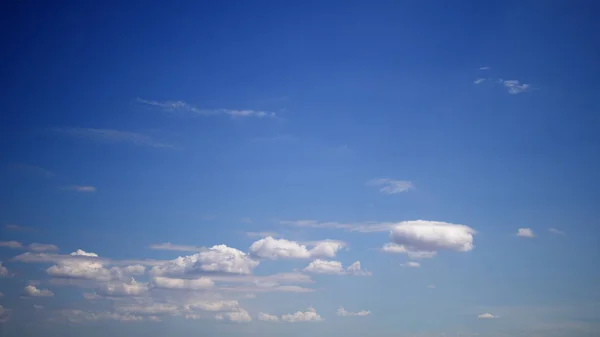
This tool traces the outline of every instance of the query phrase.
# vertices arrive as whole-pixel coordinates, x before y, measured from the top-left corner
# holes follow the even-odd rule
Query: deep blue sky
[[[0,174],[0,260],[7,269],[0,281],[2,336],[33,336],[39,333],[136,336],[241,335],[430,336],[477,333],[488,336],[598,336],[600,306],[598,225],[600,197],[600,49],[598,4],[592,1],[299,1],[59,2],[19,0],[0,4],[2,51],[0,55]],[[205,248],[223,244],[238,250],[257,277],[286,272],[309,275],[315,283],[291,283],[315,292],[276,292],[273,287],[227,270],[209,270],[200,261],[183,274],[158,276],[150,268],[196,252],[149,247],[164,242]],[[83,258],[74,262],[66,257],[79,249],[104,257],[101,268],[143,263],[145,273],[105,278]],[[306,267],[315,260],[340,261],[344,269],[357,260],[372,276],[356,276],[347,269],[323,276]],[[182,280],[203,277],[215,281],[211,290],[160,289],[159,276]],[[250,246],[270,234],[295,257],[270,259]],[[186,299],[239,301],[235,310],[197,310],[192,320]],[[155,316],[162,322],[151,322],[147,313],[122,309],[137,303],[145,306],[174,305],[177,311]],[[385,253],[381,248],[390,241],[412,251],[437,251],[434,258],[415,259],[415,255]],[[306,311],[312,305],[323,322],[287,323],[281,315]],[[123,287],[133,275],[143,292],[107,297],[105,287]],[[327,256],[309,250],[326,239],[342,241],[343,248]],[[28,252],[46,257],[47,261],[32,263],[16,256]],[[352,231],[366,224],[383,224],[383,230],[366,233]],[[29,283],[54,295],[37,297],[26,290]],[[336,316],[341,305],[349,312],[370,311],[366,316]],[[260,321],[260,312],[278,316],[278,323]],[[69,267],[70,275],[53,273],[52,266]],[[215,315],[234,321],[253,319],[238,325],[220,321]],[[68,323],[77,309],[86,319]],[[126,312],[142,321],[120,322]],[[60,249],[34,247],[32,243],[52,244]],[[82,294],[95,292],[101,299],[88,300]],[[459,251],[464,239],[475,247]],[[495,318],[477,318],[486,312]]]

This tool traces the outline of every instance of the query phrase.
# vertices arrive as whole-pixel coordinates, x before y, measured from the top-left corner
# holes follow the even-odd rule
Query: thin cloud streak
[[[201,109],[191,104],[181,101],[160,101],[137,98],[137,102],[146,105],[159,108],[166,112],[173,113],[184,113],[192,115],[206,116],[217,115],[227,115],[233,118],[253,117],[260,118],[276,117],[276,113],[272,112],[247,109]]]
[[[148,136],[140,133],[116,130],[114,129],[106,129],[84,128],[74,127],[76,128],[56,128],[50,129],[50,132],[57,134],[79,139],[83,139],[103,143],[127,143],[139,146],[144,146],[165,149],[171,149],[176,150],[180,148],[170,144],[159,142]]]

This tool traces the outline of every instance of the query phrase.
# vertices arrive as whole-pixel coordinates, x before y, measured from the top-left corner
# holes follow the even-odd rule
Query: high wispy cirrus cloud
[[[379,192],[386,194],[396,194],[409,191],[415,188],[411,181],[401,180],[395,180],[387,178],[379,178],[377,179],[373,179],[366,182],[367,186],[375,187],[379,188]]]
[[[361,269],[360,261],[355,262],[346,268],[343,268],[342,263],[338,261],[329,261],[317,259],[311,262],[310,262],[308,266],[304,268],[305,272],[318,274],[341,275],[366,276],[371,276],[371,273],[367,271]]]
[[[467,252],[473,249],[474,245],[473,242],[476,231],[468,226],[434,221],[417,220],[400,222],[391,229],[390,234],[391,243],[386,244],[382,249],[384,252],[393,253],[404,253],[413,258],[430,258],[436,255],[437,251],[446,250],[461,252]]]
[[[276,117],[276,113],[273,112],[247,109],[201,109],[191,104],[181,101],[160,101],[137,98],[138,103],[157,108],[169,113],[173,113],[198,116],[226,115],[235,118],[246,118],[250,117],[259,118],[271,118]]]
[[[276,239],[269,236],[256,241],[251,245],[249,250],[250,254],[258,258],[274,260],[279,259],[298,259],[325,258],[335,257],[338,251],[345,247],[345,243],[333,240],[327,240],[311,242],[306,245],[293,241],[289,241],[285,239]]]
[[[61,135],[69,137],[102,143],[121,143],[165,149],[180,149],[177,146],[170,144],[158,141],[147,135],[135,132],[124,131],[112,129],[82,128],[77,127],[72,128],[55,128],[48,130],[54,134]]]

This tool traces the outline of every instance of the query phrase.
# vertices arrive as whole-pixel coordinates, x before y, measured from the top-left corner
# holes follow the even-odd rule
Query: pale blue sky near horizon
[[[0,101],[0,225],[0,276],[0,322],[1,336],[72,335],[186,336],[199,334],[228,336],[299,335],[450,336],[513,336],[584,337],[600,335],[599,247],[600,161],[600,63],[598,5],[592,1],[302,1],[210,1],[99,3],[62,2],[58,4],[21,0],[0,5],[3,51],[0,58],[3,97]],[[165,242],[180,246],[204,247],[192,273],[158,273],[157,268],[180,256],[191,256],[196,252],[150,247]],[[189,297],[201,301],[237,301],[235,310],[190,310]],[[78,249],[106,258],[99,270],[69,260]],[[107,279],[102,272],[130,264],[143,263],[145,272]],[[361,271],[310,269],[308,264],[324,260],[341,262],[343,269],[360,260]],[[381,251],[389,243],[402,244],[408,251],[437,251],[431,259]],[[211,289],[174,289],[199,275],[215,282]],[[210,257],[201,255],[217,244],[237,249],[237,259],[224,261],[223,250]],[[130,309],[141,302],[146,306],[173,305],[173,312],[151,314]],[[294,282],[265,280],[282,272],[312,279],[313,283]],[[109,297],[106,289],[130,289],[129,276],[137,279],[136,292]],[[251,248],[270,234],[281,247]],[[53,296],[27,293],[28,284],[51,291]],[[320,244],[335,246],[333,253],[309,251]],[[250,268],[242,275],[227,269],[229,263]],[[305,322],[291,322],[282,315],[298,313]],[[278,323],[259,318],[260,312],[277,316]],[[43,262],[24,261],[24,255],[48,258]],[[294,258],[266,256],[284,250]],[[519,229],[531,229],[533,237],[517,235]],[[357,315],[336,315],[339,306]],[[178,279],[162,286],[160,277]],[[84,298],[84,293],[96,293],[97,299]],[[37,249],[32,243],[56,245]],[[77,267],[92,274],[74,274]]]

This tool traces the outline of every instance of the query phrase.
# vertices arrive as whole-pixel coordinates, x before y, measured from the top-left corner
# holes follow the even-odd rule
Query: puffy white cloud
[[[53,277],[68,278],[75,278],[100,281],[124,280],[133,275],[143,275],[145,271],[145,267],[140,265],[134,265],[122,267],[113,267],[109,269],[104,266],[105,261],[99,258],[96,253],[86,252],[82,250],[78,250],[70,254],[71,258],[56,258],[57,264],[48,268],[46,272]]]
[[[80,249],[79,249],[76,251],[71,253],[70,255],[75,256],[81,256],[94,257],[98,257],[98,254],[91,252],[86,252]]]
[[[107,296],[138,296],[148,291],[147,285],[139,283],[133,278],[129,279],[131,280],[125,282],[121,281],[111,282],[104,284],[96,290],[101,294]]]
[[[57,251],[58,249],[58,247],[54,245],[50,244],[43,244],[37,243],[33,243],[28,246],[28,248],[31,250],[37,252]]]
[[[360,263],[361,262],[357,261],[350,265],[348,268],[344,269],[340,261],[329,261],[318,259],[311,262],[303,271],[320,274],[343,275],[368,276],[372,273],[362,270]]]
[[[258,320],[270,322],[277,322],[279,321],[279,317],[275,315],[272,315],[265,313],[260,312],[258,315]]]
[[[20,242],[14,241],[0,241],[0,247],[16,249],[23,248],[23,246]]]
[[[237,323],[241,323],[248,322],[252,321],[252,319],[248,312],[242,309],[238,310],[240,311],[220,313],[214,316],[218,320],[224,320]]]
[[[34,285],[29,285],[24,288],[24,291],[28,296],[33,297],[50,297],[55,296],[53,292],[47,289],[39,289]]]
[[[475,231],[468,226],[443,222],[418,220],[414,221],[405,221],[398,224],[391,229],[391,239],[393,243],[404,246],[409,251],[426,251],[431,252],[441,250],[452,250],[462,252],[466,252],[472,250],[474,246],[473,242]]]
[[[500,317],[495,315],[494,315],[490,313],[486,313],[478,315],[478,318],[481,319],[495,319]]]
[[[298,322],[319,322],[324,320],[317,312],[314,308],[310,307],[304,312],[300,311],[292,314],[285,314],[281,316],[281,320],[287,322],[293,323]]]
[[[7,268],[3,266],[3,262],[1,260],[0,263],[0,277],[9,277],[10,275],[10,274]]]
[[[519,228],[516,235],[520,237],[532,238],[536,236],[534,234],[533,231],[529,228]]]
[[[221,272],[243,274],[250,274],[253,269],[260,263],[252,259],[242,251],[223,245],[217,245],[196,254],[178,258],[156,266],[151,269],[151,273],[155,275],[163,275],[167,274],[174,275],[184,275],[190,273],[201,271]]]
[[[339,250],[346,245],[340,241],[328,240],[313,242],[310,244],[315,246],[311,249],[304,245],[297,242],[283,239],[276,239],[270,236],[268,236],[257,241],[252,244],[249,250],[251,254],[260,258],[276,260],[277,259],[305,259],[323,257],[334,257]]]
[[[522,83],[521,84],[519,80],[500,80],[503,85],[507,88],[509,93],[512,94],[518,94],[529,90],[532,87],[528,84]]]
[[[358,312],[350,312],[346,311],[343,307],[340,307],[337,311],[337,315],[340,316],[367,316],[371,314],[371,312],[370,311],[362,310]]]
[[[408,262],[407,263],[402,265],[403,267],[418,268],[421,266],[420,263],[412,261]]]
[[[138,304],[119,306],[116,309],[117,312],[126,314],[141,315],[150,315],[154,316],[159,315],[178,315],[180,312],[180,307],[174,304],[162,303],[152,303],[147,305]]]
[[[158,276],[151,279],[154,286],[159,288],[176,289],[201,290],[212,288],[214,286],[214,282],[208,278],[202,277],[195,279],[186,279],[172,278],[166,277]]]
[[[414,189],[414,185],[409,181],[396,180],[385,178],[381,178],[379,179],[374,179],[367,182],[368,186],[380,187],[379,192],[386,194],[395,194],[405,192]]]

